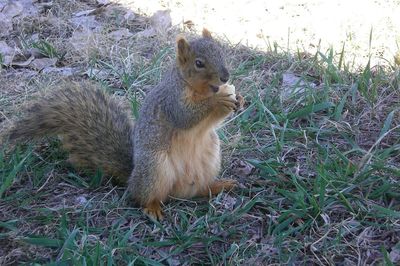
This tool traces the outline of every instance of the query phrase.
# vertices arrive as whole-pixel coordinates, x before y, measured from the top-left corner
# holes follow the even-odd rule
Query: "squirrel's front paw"
[[[159,221],[163,220],[164,216],[163,215],[162,209],[159,202],[158,201],[154,201],[145,206],[145,207],[143,210],[143,212],[151,218],[152,218]]]
[[[216,104],[216,108],[220,111],[225,114],[227,114],[231,112],[237,108],[237,102],[238,102],[234,97],[233,99],[232,94],[228,93],[219,93],[214,96],[215,98]]]

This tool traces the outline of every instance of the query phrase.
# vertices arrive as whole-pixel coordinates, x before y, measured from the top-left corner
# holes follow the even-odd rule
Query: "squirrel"
[[[228,82],[230,76],[225,64],[222,48],[207,29],[203,29],[202,36],[190,41],[179,35],[176,42],[176,61],[158,84],[147,94],[140,110],[138,119],[134,121],[130,113],[124,105],[95,86],[88,82],[63,85],[37,100],[27,110],[24,116],[13,124],[8,134],[10,141],[25,140],[51,135],[58,135],[64,148],[69,154],[69,162],[78,167],[88,169],[101,169],[103,173],[113,177],[118,183],[127,185],[127,189],[133,200],[142,207],[145,214],[157,220],[163,220],[161,204],[171,197],[181,198],[204,197],[217,194],[224,190],[230,190],[238,184],[234,179],[217,179],[221,165],[220,142],[215,130],[221,121],[245,102],[239,93],[235,99],[232,94],[220,91],[220,87]]]

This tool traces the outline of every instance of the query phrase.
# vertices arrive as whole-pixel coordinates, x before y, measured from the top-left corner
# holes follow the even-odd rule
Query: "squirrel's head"
[[[177,42],[177,64],[184,79],[188,84],[190,88],[194,89],[198,93],[205,95],[218,92],[219,86],[226,83],[229,79],[229,73],[226,67],[222,51],[220,45],[212,38],[211,34],[207,29],[203,29],[202,37],[189,42],[182,36],[178,37]]]

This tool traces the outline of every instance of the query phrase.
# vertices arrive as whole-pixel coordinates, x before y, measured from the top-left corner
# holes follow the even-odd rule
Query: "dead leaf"
[[[9,35],[13,28],[12,26],[12,22],[10,18],[1,13],[0,14],[0,19],[1,23],[0,30],[0,37],[7,36]]]
[[[8,45],[5,41],[0,41],[0,54],[1,54],[3,58],[3,62],[1,62],[5,65],[9,65],[12,61],[15,55],[16,51],[16,49],[9,46]]]
[[[244,161],[239,159],[234,159],[232,167],[233,167],[236,174],[240,176],[249,176],[252,172],[254,168],[254,166]]]
[[[45,74],[54,73],[59,74],[66,77],[75,75],[79,73],[80,69],[76,67],[63,67],[59,68],[55,67],[45,67],[42,71],[42,73],[47,73]]]
[[[282,86],[289,87],[291,87],[299,85],[303,82],[300,77],[297,76],[292,73],[287,72],[283,74],[282,81]]]
[[[77,12],[73,14],[75,16],[73,17],[78,17],[85,16],[94,15],[98,9],[99,8],[94,8],[96,9],[91,9]]]
[[[29,39],[31,42],[38,42],[40,38],[39,39],[39,35],[40,34],[36,33],[32,35],[31,35]]]
[[[316,85],[313,83],[304,81],[301,77],[299,77],[292,73],[288,72],[287,72],[283,74],[282,81],[282,86],[281,95],[283,99],[286,99],[292,96],[305,91],[306,88],[315,88]]]
[[[390,253],[389,252],[389,257],[392,263],[397,264],[399,261],[400,263],[400,249],[398,249],[394,247]]]
[[[233,197],[228,194],[225,194],[225,195],[221,201],[221,202],[223,205],[225,210],[231,210],[231,211],[233,210],[235,206],[237,201],[236,197]]]
[[[19,1],[12,0],[14,1],[9,1],[6,5],[5,4],[1,10],[2,14],[9,19],[11,19],[16,16],[20,17],[24,17],[37,14],[38,12],[38,8],[33,3],[34,0],[17,0]]]
[[[87,51],[91,48],[95,46],[95,34],[91,30],[87,28],[84,28],[80,31],[75,31],[69,40],[69,41],[73,48],[77,51]]]
[[[109,33],[108,35],[113,39],[117,41],[120,41],[121,39],[131,37],[133,34],[126,28],[122,28],[124,29],[117,30]]]
[[[83,74],[86,74],[88,77],[103,80],[107,79],[110,75],[110,71],[109,71],[102,69],[90,68]]]
[[[124,16],[124,19],[128,21],[133,20],[137,17],[136,16],[135,13],[130,10],[128,10]]]
[[[96,9],[89,9],[91,10],[86,10],[77,12],[73,14],[74,16],[75,17],[88,16],[92,14]]]
[[[32,56],[31,57],[24,61],[20,62],[12,62],[11,65],[13,66],[24,67],[28,67],[30,64],[35,58],[36,57]]]
[[[155,28],[149,28],[147,29],[137,33],[136,36],[140,38],[144,37],[145,38],[153,37],[157,35],[157,32],[153,29]]]
[[[168,255],[166,256],[168,259],[167,258],[168,265],[173,266],[177,266],[182,265],[182,264],[179,258],[173,259],[175,258],[168,258],[170,256]]]
[[[169,10],[158,10],[150,19],[150,23],[153,28],[158,31],[165,31],[172,26],[172,22]]]
[[[3,8],[1,12],[4,15],[9,18],[13,18],[13,17],[17,16],[22,13],[23,9],[23,7],[21,3],[17,2],[13,1],[15,2],[10,2],[6,5]]]
[[[24,51],[23,50],[23,54],[25,57],[29,57],[34,56],[36,58],[41,58],[46,57],[42,52],[40,49],[34,48],[30,48],[28,49]]]
[[[110,4],[110,1],[108,0],[96,0],[96,1],[99,7],[100,6],[105,6]]]
[[[53,2],[39,2],[41,3],[36,2],[35,4],[40,11],[42,13],[43,13],[52,8],[53,6]]]
[[[38,58],[40,59],[35,59],[29,64],[29,68],[30,67],[36,70],[40,71],[45,68],[47,67],[54,66],[57,62],[57,58]]]
[[[170,15],[170,11],[168,10],[161,10],[154,13],[154,14],[150,19],[150,27],[145,30],[142,31],[137,33],[136,36],[140,38],[144,37],[145,38],[153,37],[160,34],[165,34],[172,24],[172,21]]]
[[[76,27],[84,27],[89,29],[93,29],[97,28],[101,26],[101,24],[96,20],[94,15],[90,15],[92,16],[82,16],[76,17],[69,19],[70,24],[71,23]]]

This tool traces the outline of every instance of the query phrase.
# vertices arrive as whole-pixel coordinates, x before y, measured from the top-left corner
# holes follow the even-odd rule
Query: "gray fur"
[[[178,65],[174,66],[166,73],[161,82],[150,91],[147,96],[135,125],[134,140],[134,163],[135,167],[131,175],[129,182],[129,189],[134,198],[140,203],[145,203],[149,195],[152,195],[152,186],[148,184],[154,184],[153,176],[155,157],[158,152],[168,150],[170,144],[173,131],[177,129],[188,129],[196,125],[206,117],[207,117],[212,110],[212,106],[214,103],[210,97],[193,105],[185,101],[185,90],[187,90],[188,85],[185,80],[190,77],[185,76],[186,72],[181,69]],[[219,46],[213,39],[207,38],[201,38],[194,41],[190,42],[191,51],[206,61],[213,76],[219,83],[220,75],[229,75],[224,63],[221,50]]]
[[[126,109],[122,104],[88,82],[82,83],[64,83],[57,89],[41,97],[27,108],[23,117],[13,125],[9,133],[9,141],[26,140],[48,136],[60,136],[64,147],[69,152],[71,162],[80,167],[93,170],[100,169],[109,175],[115,175],[120,183],[125,183],[133,167],[132,153],[133,143],[132,139],[133,133],[133,122]]]
[[[192,57],[184,61],[184,66],[178,63],[167,72],[161,82],[150,91],[146,98],[134,127],[128,111],[119,103],[89,83],[63,85],[58,89],[41,98],[30,107],[23,118],[16,122],[10,133],[10,141],[23,140],[42,137],[48,135],[60,135],[65,148],[70,152],[71,161],[79,166],[91,169],[100,168],[107,174],[115,176],[119,182],[124,183],[129,176],[129,189],[134,199],[143,205],[152,193],[154,181],[152,173],[155,167],[155,157],[157,153],[169,149],[172,134],[175,129],[187,129],[196,125],[209,115],[215,103],[212,97],[193,103],[186,101],[185,94],[190,87],[188,80],[195,78],[212,82],[216,86],[222,85],[221,78],[227,80],[229,77],[219,45],[211,38],[200,38],[189,43]],[[194,67],[194,60],[197,56],[203,59],[207,66],[207,72],[197,71]]]

